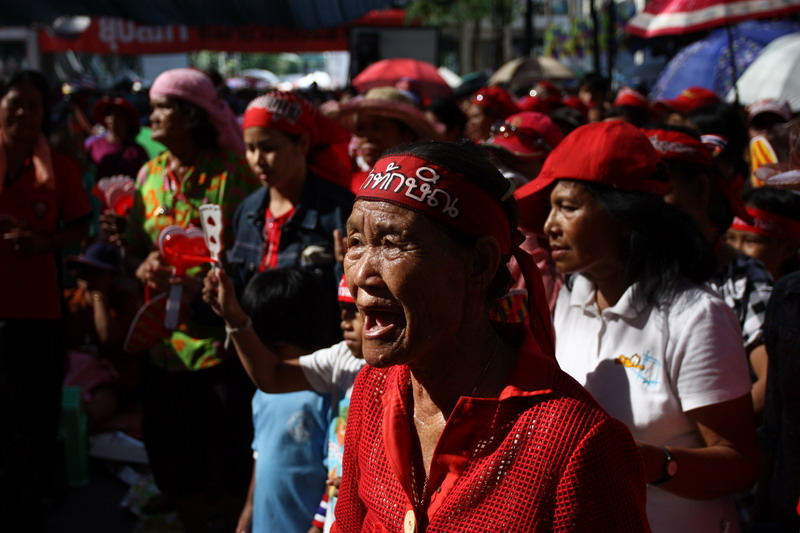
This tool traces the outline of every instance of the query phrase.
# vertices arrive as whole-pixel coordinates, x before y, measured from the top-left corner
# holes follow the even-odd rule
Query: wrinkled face
[[[356,202],[347,224],[347,250],[344,262],[345,274],[350,290],[363,317],[362,349],[366,362],[372,366],[383,367],[399,364],[423,364],[452,347],[459,332],[465,306],[469,252],[440,231],[431,219],[389,203],[360,200]]]
[[[173,146],[178,143],[184,143],[190,136],[190,130],[187,122],[188,118],[177,106],[175,100],[169,97],[153,97],[150,101],[152,110],[150,117],[150,123],[152,139],[163,144],[168,147]]]
[[[552,257],[559,271],[563,273],[583,273],[594,279],[604,278],[617,273],[622,268],[621,255],[621,225],[613,221],[605,210],[580,182],[562,180],[557,182],[551,193],[551,211],[544,226],[552,251]]]
[[[41,132],[44,116],[44,95],[32,84],[28,82],[21,82],[11,87],[0,101],[0,124],[4,137],[23,143],[33,143]]]
[[[761,261],[772,274],[774,279],[778,279],[781,275],[784,263],[797,253],[797,242],[783,241],[742,230],[728,229],[726,236],[726,241],[740,252]]]
[[[358,114],[355,133],[358,152],[362,157],[367,165],[372,166],[377,162],[383,152],[398,145],[415,141],[415,135],[401,123],[391,118],[377,116],[373,114],[363,112]]]
[[[478,142],[484,141],[490,137],[490,133],[491,127],[495,121],[495,117],[487,107],[471,103],[467,109],[467,119],[466,134],[469,139]]]
[[[280,188],[297,182],[305,177],[308,146],[307,136],[302,136],[298,139],[291,137],[280,131],[272,128],[250,127],[245,130],[244,135],[246,150],[246,156],[249,166],[264,185]]]
[[[362,343],[363,317],[355,304],[339,302],[341,320],[340,325],[344,340],[353,355],[359,358],[363,358],[362,347]]]

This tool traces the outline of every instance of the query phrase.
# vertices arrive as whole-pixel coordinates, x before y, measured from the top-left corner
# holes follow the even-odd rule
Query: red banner
[[[117,18],[101,17],[93,19],[90,26],[75,39],[58,38],[44,31],[39,32],[40,51],[45,52],[62,52],[68,50],[98,54],[137,55],[143,54],[176,53],[206,50],[236,52],[274,53],[285,52],[311,52],[348,50],[347,27],[312,30],[272,28],[264,26],[231,27],[213,26],[192,27],[183,25],[149,26]]]

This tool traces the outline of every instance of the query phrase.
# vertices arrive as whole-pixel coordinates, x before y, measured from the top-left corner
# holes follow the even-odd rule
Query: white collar
[[[584,313],[594,316],[598,316],[598,309],[596,301],[596,288],[594,283],[581,274],[577,274],[573,279],[569,300],[569,305],[581,308]],[[601,313],[604,315],[614,315],[626,318],[634,318],[640,314],[642,310],[637,310],[633,304],[633,294],[635,284],[628,287],[615,305],[606,309]]]

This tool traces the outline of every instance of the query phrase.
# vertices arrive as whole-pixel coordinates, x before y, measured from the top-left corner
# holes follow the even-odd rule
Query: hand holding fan
[[[174,275],[183,276],[189,268],[201,265],[210,262],[214,263],[217,259],[212,259],[205,243],[203,232],[197,227],[184,228],[177,226],[167,226],[160,232],[158,240],[159,249],[165,261],[174,267]],[[178,324],[181,297],[183,288],[181,284],[172,284],[170,290],[166,308],[165,326],[170,329],[175,329]]]

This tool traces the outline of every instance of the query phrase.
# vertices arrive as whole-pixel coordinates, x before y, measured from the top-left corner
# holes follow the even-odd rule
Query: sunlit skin
[[[150,101],[152,110],[150,116],[150,126],[152,139],[169,147],[178,143],[182,143],[189,134],[189,128],[185,114],[176,106],[174,99],[167,97],[153,97]]]
[[[355,304],[347,303],[340,303],[340,315],[341,319],[340,326],[344,340],[353,355],[358,358],[363,358],[362,347],[362,331],[364,322],[363,317]]]
[[[296,139],[276,129],[259,127],[250,127],[245,130],[244,139],[246,150],[246,158],[250,167],[263,184],[285,191],[301,189],[307,173],[307,165],[306,160],[309,149],[308,136],[304,134]]]
[[[5,94],[0,102],[0,128],[2,128],[3,143],[7,146],[27,146],[32,147],[41,131],[44,117],[44,97],[34,84],[27,82],[20,82],[14,86]]]
[[[552,251],[552,257],[559,271],[563,273],[583,273],[595,281],[617,276],[623,267],[620,237],[622,233],[621,225],[613,220],[581,183],[561,180],[557,182],[551,193],[551,209],[544,226]]]
[[[351,293],[364,317],[363,352],[365,360],[372,366],[382,367],[400,364],[416,365],[453,348],[452,340],[458,337],[463,318],[464,304],[468,294],[466,272],[457,266],[466,264],[468,253],[443,234],[430,219],[389,203],[357,201],[347,224],[347,250],[344,261],[345,273]]]
[[[784,264],[798,252],[798,241],[781,240],[741,230],[729,229],[726,234],[726,241],[740,252],[761,261],[766,267],[776,282],[784,275]]]
[[[375,115],[368,112],[360,112],[357,117],[355,134],[358,153],[369,167],[373,166],[385,151],[396,146],[414,141],[416,137],[413,132],[395,119]]]

